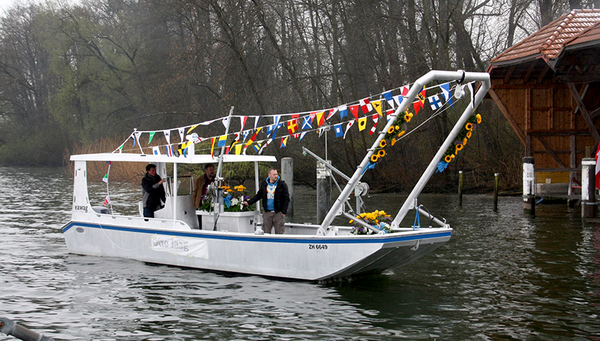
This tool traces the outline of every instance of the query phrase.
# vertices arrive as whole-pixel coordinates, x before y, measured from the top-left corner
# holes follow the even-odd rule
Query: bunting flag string
[[[379,114],[375,113],[372,117],[374,124],[370,131],[369,130],[369,135],[371,135],[376,132],[379,116]]]
[[[245,153],[246,149],[255,140],[260,129],[265,128],[264,131],[271,141],[277,138],[278,129],[285,123],[289,135],[301,140],[307,131],[316,130],[320,136],[323,132],[321,127],[338,113],[340,122],[332,124],[336,137],[346,137],[349,128],[358,122],[359,131],[365,130],[368,115],[362,117],[363,113],[371,115],[374,123],[368,134],[372,135],[376,131],[378,121],[374,116],[384,116],[384,111],[388,117],[394,114],[395,108],[401,104],[409,91],[409,85],[387,90],[378,95],[367,97],[350,104],[344,104],[328,109],[308,112],[258,116],[238,115],[231,115],[230,117],[213,119],[186,126],[162,131],[166,141],[166,146],[171,145],[170,131],[176,129],[179,133],[181,143],[186,143],[186,128],[188,135],[199,126],[206,126],[220,120],[226,127],[231,118],[237,117],[240,121],[239,132],[226,135],[207,137],[198,137],[197,133],[190,141],[196,144],[211,139],[211,155],[214,155],[214,146],[222,147],[227,145],[228,135],[235,136],[227,151],[231,152],[234,148]],[[423,86],[411,106],[415,114],[423,109],[427,100],[433,111],[444,109],[444,103],[452,108],[454,104],[451,83],[447,82],[427,88]],[[135,131],[127,139],[132,138],[133,147],[140,144],[140,136],[144,133],[148,133],[148,145],[153,141],[157,131]],[[249,118],[254,118],[254,129],[243,130]],[[469,88],[471,96],[471,102],[474,103],[474,93],[471,82],[463,85]],[[262,126],[258,124],[266,117],[272,119],[273,123]],[[441,94],[433,93],[426,97],[427,89],[439,88]],[[168,147],[167,154],[176,154],[185,155],[184,149],[170,152]],[[147,146],[152,149],[152,154],[160,155],[160,149],[154,146]],[[123,143],[116,151],[122,152],[126,143]],[[254,137],[248,145],[246,141],[250,134]],[[290,120],[282,121],[281,117],[291,117]],[[339,124],[348,124],[342,135],[343,126]],[[352,116],[347,115],[349,108]],[[384,104],[390,108],[385,110]],[[287,146],[288,138],[283,146]],[[394,96],[395,91],[400,92]],[[238,141],[239,147],[237,145],[234,141]],[[143,152],[141,145],[139,149]],[[262,147],[264,151],[265,143]]]

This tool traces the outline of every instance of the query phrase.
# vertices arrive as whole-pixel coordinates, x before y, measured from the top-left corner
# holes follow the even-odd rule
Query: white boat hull
[[[437,248],[450,239],[452,230],[448,228],[426,228],[382,235],[371,235],[319,236],[288,234],[279,235],[193,230],[181,222],[157,220],[171,225],[167,228],[155,228],[157,219],[145,221],[141,218],[106,216],[106,220],[116,220],[115,223],[72,221],[62,228],[69,252],[77,254],[126,258],[152,263],[228,272],[304,280],[320,280],[380,272],[402,266],[416,260]]]

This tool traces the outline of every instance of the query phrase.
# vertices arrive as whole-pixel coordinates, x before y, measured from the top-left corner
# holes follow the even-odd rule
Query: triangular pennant
[[[379,117],[379,114],[373,114],[372,118],[374,123],[374,124],[370,131],[369,130],[369,135],[371,135],[376,131]]]
[[[184,142],[184,140],[185,128],[178,128],[178,130],[180,137],[180,141],[183,142]]]
[[[257,134],[262,130],[262,126],[260,129],[259,127],[246,144],[246,148],[252,144],[255,140],[257,136]]]
[[[139,144],[139,139],[142,133],[142,132],[139,131],[135,131],[134,134],[136,142],[137,140],[138,146]],[[134,145],[135,147],[135,142]]]
[[[471,96],[471,103],[470,101],[471,108],[474,108],[474,95],[475,95],[472,85],[472,83],[468,83],[467,86],[469,88]]]
[[[405,87],[402,87],[401,91],[401,95],[403,96],[407,96],[407,95],[409,91],[409,87],[407,86],[403,86]]]
[[[133,146],[131,147],[135,147],[136,145],[136,140],[137,140],[134,133],[133,132],[130,136],[130,139],[134,140],[133,141]]]
[[[351,127],[352,127],[355,122],[355,120],[350,120],[352,121],[349,121],[346,127],[344,134],[344,140],[346,137],[346,135]]]
[[[287,145],[287,143],[289,136],[284,136],[286,137],[282,137],[281,140],[280,144],[280,148],[286,147]]]
[[[229,117],[225,117],[221,119],[222,123],[226,129],[229,125]]]
[[[261,118],[260,116],[254,116],[255,120],[254,125],[254,130],[256,130],[259,122]]]
[[[299,139],[299,141],[301,141],[307,133],[306,131],[305,131],[301,133]]]
[[[423,104],[420,100],[418,101],[413,102],[413,106],[414,108],[415,114],[417,114],[423,106]]]
[[[397,105],[400,106],[403,100],[403,96],[402,95],[398,95],[393,97]]]
[[[250,132],[250,130],[245,130],[243,133],[243,137],[242,142],[243,144],[246,140],[246,139]]]
[[[150,144],[152,140],[156,133],[157,132],[150,132],[149,134],[149,138],[148,145]]]
[[[380,116],[383,116],[381,101],[382,100],[372,101],[371,103],[373,107]]]
[[[239,131],[241,132],[243,130],[246,123],[248,117],[247,116],[243,116],[241,117],[240,118],[240,129]]]
[[[392,109],[396,106],[394,106],[394,101],[391,90],[387,92],[385,92],[382,94],[385,99],[388,103]]]
[[[331,109],[330,109],[328,114],[326,118],[325,117],[326,122],[328,120],[337,112],[338,108],[333,108]]]
[[[167,144],[168,144],[172,143],[170,141],[170,131],[168,130],[164,130],[163,133],[167,142]]]
[[[105,174],[102,180],[103,182],[108,183],[109,181],[108,174]]]
[[[349,107],[351,112],[355,119],[356,120],[358,120],[358,112],[359,106],[357,105],[352,105]]]
[[[272,140],[266,140],[265,142],[258,152],[258,154],[262,154],[263,150],[274,140],[270,139]]]
[[[196,124],[192,126],[188,129],[186,134],[190,134],[191,130],[192,131],[197,127],[198,127],[199,124]]]
[[[258,152],[259,152],[262,146],[265,141],[266,140],[260,140],[262,141],[257,141],[255,145],[253,147],[257,153]]]
[[[212,137],[211,140],[211,155],[214,160],[214,149],[215,143],[217,139],[216,137]]]
[[[451,107],[453,107],[453,101],[452,94],[450,90],[450,83],[443,83],[445,84],[441,84],[440,87],[442,89],[443,95],[447,103],[450,104]]]

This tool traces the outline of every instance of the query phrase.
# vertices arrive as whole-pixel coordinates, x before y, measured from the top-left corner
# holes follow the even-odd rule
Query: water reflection
[[[578,210],[570,210],[564,205],[544,205],[537,208],[538,215],[532,218],[521,213],[521,198],[500,198],[498,211],[493,210],[491,196],[466,195],[460,209],[456,195],[424,195],[420,201],[435,214],[447,218],[455,230],[449,243],[415,264],[379,275],[331,283],[312,283],[281,281],[251,276],[238,276],[147,264],[129,260],[68,255],[60,229],[67,220],[71,202],[72,180],[56,169],[3,168],[0,180],[0,236],[3,242],[0,252],[0,305],[5,316],[58,339],[81,340],[295,339],[310,340],[368,339],[372,340],[405,339],[537,339],[592,338],[600,336],[600,227],[595,224],[581,224]],[[118,193],[111,188],[111,197],[118,213],[137,212],[138,184],[115,184],[122,190]],[[308,189],[296,199],[295,221],[315,221],[314,194]],[[368,210],[398,208],[403,196],[392,194],[379,194],[366,199]],[[101,182],[90,191],[101,200],[107,191]],[[0,341],[13,339],[0,335]]]

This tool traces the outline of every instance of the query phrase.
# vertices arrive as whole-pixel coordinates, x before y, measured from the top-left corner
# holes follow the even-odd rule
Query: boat
[[[134,131],[131,136],[134,145],[140,145],[139,151],[125,152],[121,146],[112,152],[74,155],[70,157],[74,167],[74,182],[71,220],[61,228],[69,253],[82,255],[126,258],[144,262],[213,271],[298,280],[317,281],[343,278],[379,273],[411,263],[439,248],[451,238],[452,228],[444,219],[436,217],[419,205],[418,198],[431,176],[444,167],[444,159],[450,163],[453,157],[447,151],[458,147],[456,140],[473,119],[473,113],[491,86],[488,73],[459,71],[430,71],[402,90],[400,95],[390,97],[390,93],[383,93],[381,99],[393,107],[387,114],[387,122],[376,134],[377,138],[351,176],[342,176],[347,182],[320,224],[286,223],[284,234],[269,234],[262,231],[260,204],[252,211],[228,212],[224,207],[222,166],[231,163],[249,163],[254,165],[256,189],[263,178],[258,174],[259,162],[277,162],[275,156],[249,153],[226,153],[223,145],[219,146],[220,136],[211,138],[211,152],[197,153],[194,147],[202,139],[196,134],[184,135],[184,131],[192,131],[198,124],[180,129],[182,152],[178,155],[144,152],[137,137],[146,132]],[[390,137],[398,138],[405,133],[407,109],[425,101],[422,97],[426,84],[453,84],[454,100],[458,99],[470,89],[471,99],[449,134],[394,217],[387,224],[370,221],[361,209],[360,195],[367,187],[361,180],[366,171],[374,166]],[[87,163],[96,161],[107,162],[139,162],[156,164],[158,173],[164,178],[170,176],[165,184],[167,198],[163,209],[156,211],[155,218],[145,218],[140,214],[117,214],[105,206],[91,206],[88,192]],[[180,194],[182,177],[178,177],[178,165],[202,165],[218,161],[217,176],[209,191],[212,201],[208,210],[195,210],[190,193]],[[229,130],[234,117],[231,112],[223,120],[226,136],[232,135]],[[353,223],[333,225],[334,219],[340,216]],[[353,209],[349,202],[352,195],[356,197],[357,207]],[[409,212],[414,213],[414,221],[405,222]],[[324,162],[330,172],[339,172],[335,167]],[[421,226],[420,217],[429,222],[432,226]],[[197,218],[198,214],[203,217],[201,227]],[[251,138],[244,146],[257,142]],[[360,105],[366,105],[368,101],[360,101]],[[433,110],[435,99],[430,99]],[[349,109],[344,106],[335,111]]]

